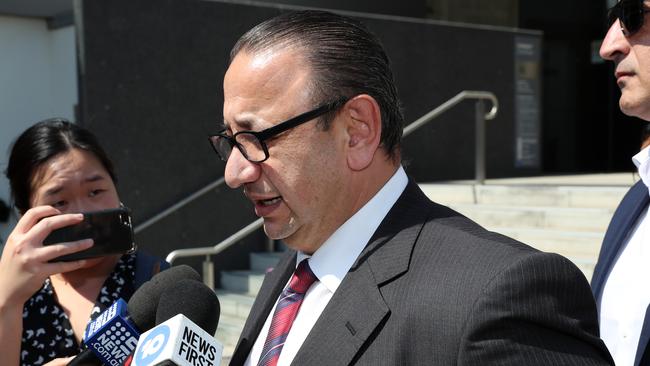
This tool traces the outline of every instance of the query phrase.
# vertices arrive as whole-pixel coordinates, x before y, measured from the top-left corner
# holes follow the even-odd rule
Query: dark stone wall
[[[257,4],[266,3],[278,5],[284,5],[333,9],[371,13],[424,18],[427,14],[427,7],[426,0],[402,0],[398,1],[390,0],[356,0],[352,1],[348,0],[260,0],[255,2]],[[250,1],[238,1],[244,4]],[[233,0],[233,2],[238,2],[237,0]]]
[[[230,49],[240,35],[254,25],[287,9],[283,7],[212,1],[182,0],[97,1],[76,0],[75,8],[79,40],[80,96],[80,122],[98,135],[115,161],[119,178],[119,189],[124,202],[133,209],[135,222],[141,222],[222,176],[223,166],[209,146],[206,136],[216,130],[216,122],[221,118],[222,82]],[[499,97],[501,109],[497,118],[487,123],[487,175],[493,177],[533,174],[539,171],[519,169],[514,167],[513,40],[517,33],[506,29],[461,26],[400,17],[356,14],[382,39],[392,62],[407,121],[411,122],[464,89],[493,91]],[[224,187],[207,195],[139,235],[138,242],[146,250],[162,256],[177,248],[213,245],[253,220],[252,209],[240,193]],[[408,162],[407,171],[419,181],[472,178],[474,169],[474,103],[468,100],[404,140],[404,159]],[[232,249],[220,269],[246,266],[245,252],[260,249],[264,246],[263,233],[248,240],[244,248]]]

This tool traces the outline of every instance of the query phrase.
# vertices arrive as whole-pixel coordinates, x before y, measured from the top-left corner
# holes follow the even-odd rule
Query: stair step
[[[221,360],[221,364],[220,365],[224,366],[229,365],[235,350],[235,345],[225,345],[224,343],[224,347]]]
[[[239,293],[246,293],[254,296],[259,290],[264,278],[265,272],[257,271],[238,270],[236,271],[223,271],[221,274],[221,288],[228,291]]]
[[[518,207],[493,205],[454,204],[449,206],[483,226],[495,228],[502,227],[537,228],[543,228],[572,231],[582,231],[605,232],[615,209],[601,208],[567,208],[545,207]]]
[[[250,254],[251,270],[265,272],[271,268],[275,267],[284,253],[282,252],[256,252]]]
[[[436,202],[447,205],[454,204],[473,204],[560,207],[603,208],[616,207],[630,187],[626,186],[563,186],[541,185],[483,185],[437,183],[433,184],[420,184],[421,188],[429,198]]]
[[[245,324],[246,319],[254,301],[254,295],[242,293],[238,293],[222,290],[217,290],[216,292],[220,302],[221,308],[221,314],[218,326],[216,331],[215,338],[224,345],[224,350],[222,360],[222,365],[227,365],[229,362],[241,333]]]
[[[542,251],[557,253],[567,257],[572,257],[593,260],[597,259],[602,241],[604,236],[604,232],[556,231],[558,230],[540,229],[508,228],[490,228],[491,230],[516,239]]]
[[[230,291],[217,290],[216,292],[220,302],[221,314],[246,319],[254,302],[255,296],[251,294],[230,292]]]
[[[216,332],[215,338],[220,342],[225,345],[236,345],[237,342],[245,324],[245,320],[240,318],[223,316],[223,319],[220,319]]]

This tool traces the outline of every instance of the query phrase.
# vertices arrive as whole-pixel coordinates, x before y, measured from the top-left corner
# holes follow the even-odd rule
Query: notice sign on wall
[[[515,167],[539,168],[541,162],[540,139],[540,132],[541,84],[540,80],[541,68],[541,41],[540,37],[524,36],[515,36],[514,43],[515,99]]]

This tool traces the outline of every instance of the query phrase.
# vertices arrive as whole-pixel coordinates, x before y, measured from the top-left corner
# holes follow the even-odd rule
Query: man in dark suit
[[[265,279],[232,358],[231,365],[606,365],[612,361],[598,334],[596,308],[586,279],[574,265],[559,255],[542,253],[502,235],[489,232],[452,210],[431,202],[405,173],[400,163],[400,142],[403,120],[387,56],[378,40],[358,21],[326,12],[306,11],[282,14],[251,29],[235,44],[224,80],[224,131],[210,138],[216,151],[226,162],[225,179],[230,188],[242,187],[246,196],[254,203],[256,215],[264,218],[265,233],[272,239],[282,239],[291,249]]]
[[[650,184],[650,148],[646,147],[632,158],[642,179],[633,186],[622,200],[611,221],[605,236],[592,280],[592,288],[598,304],[601,334],[617,365],[650,365],[650,290],[646,284],[650,274],[650,219],[647,215],[650,200],[648,188]],[[650,10],[650,2],[641,0],[620,0],[610,11],[610,27],[600,49],[601,57],[614,62],[617,83],[621,91],[620,108],[626,114],[650,121],[650,31],[650,24],[647,20],[647,14]]]

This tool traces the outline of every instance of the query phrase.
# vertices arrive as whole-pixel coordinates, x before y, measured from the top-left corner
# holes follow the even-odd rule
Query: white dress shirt
[[[633,365],[635,360],[639,340],[647,308],[650,303],[650,289],[647,282],[650,277],[650,220],[647,207],[639,217],[633,229],[629,233],[612,269],[607,277],[600,302],[600,324],[601,336],[608,348],[617,366]],[[639,174],[646,186],[650,186],[650,147],[647,147],[632,158],[639,171]]]
[[[297,254],[296,267],[303,259],[308,258],[310,267],[318,279],[307,292],[282,349],[277,366],[283,366],[290,365],[307,336],[347,273],[382,221],[406,187],[408,179],[401,165],[396,172],[375,196],[333,233],[311,257],[301,252]],[[257,365],[265,342],[275,309],[275,305],[269,314],[263,327],[244,365],[251,366]]]

